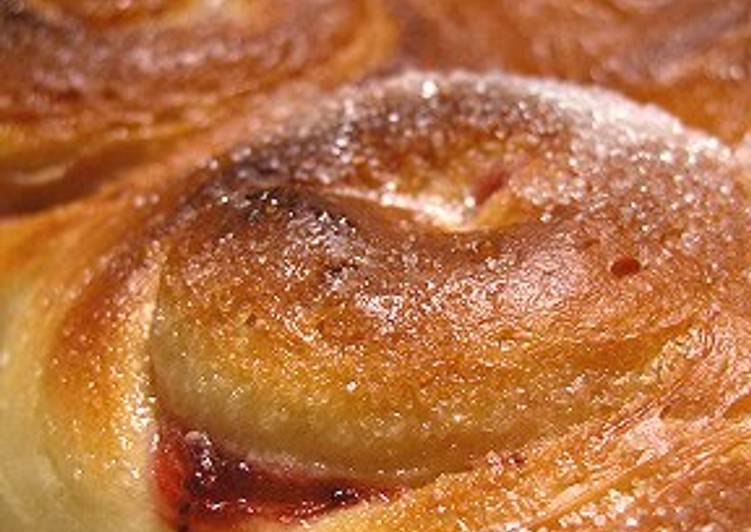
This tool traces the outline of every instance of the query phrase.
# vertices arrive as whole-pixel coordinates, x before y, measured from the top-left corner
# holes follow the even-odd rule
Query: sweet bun
[[[703,128],[732,144],[742,139],[751,124],[748,47],[751,42],[751,6],[744,0],[671,0],[651,3],[640,0],[515,1],[349,0],[278,1],[262,0],[129,0],[122,2],[55,0],[0,1],[0,59],[4,66],[0,87],[0,214],[34,211],[82,197],[121,176],[125,170],[163,156],[182,139],[217,126],[247,108],[267,108],[263,96],[300,83],[328,89],[340,84],[409,68],[494,70],[499,68],[523,74],[554,77],[612,87],[642,102],[657,103],[693,126]]]
[[[646,62],[639,25],[658,10],[666,16],[645,32],[667,35],[663,20],[681,21],[691,59],[728,58],[745,36],[743,3],[706,2],[583,2],[576,9],[551,2],[412,2],[132,2],[127,9],[93,2],[37,2],[5,6],[1,25],[14,30],[26,61],[14,64],[0,85],[12,99],[42,90],[30,81],[42,71],[51,79],[81,70],[86,88],[73,99],[28,97],[39,118],[11,120],[0,177],[6,215],[0,228],[0,530],[29,531],[429,530],[694,529],[740,530],[751,525],[751,191],[747,164],[734,147],[746,127],[700,105],[744,104],[742,81],[719,88],[705,70],[681,71],[704,88],[699,96],[673,80],[635,93],[625,81],[625,45]],[[131,71],[122,66],[150,46],[167,46],[162,70]],[[137,103],[151,117],[124,137],[108,136]],[[87,88],[113,82],[133,99],[106,102]],[[224,51],[172,70],[172,59],[202,47]],[[83,53],[92,34],[112,56],[101,62]],[[551,52],[593,41],[589,57]],[[593,80],[664,109],[583,82]],[[65,168],[40,185],[34,172]],[[261,68],[277,44],[283,59]],[[528,75],[484,72],[499,65]],[[679,64],[664,60],[649,75]],[[61,43],[80,37],[82,50]]]
[[[120,2],[39,0],[17,4],[0,2],[0,57],[5,69],[0,84],[0,111],[7,122],[0,130],[0,172],[0,213],[32,211],[80,197],[117,177],[121,170],[160,156],[178,140],[226,119],[241,106],[258,105],[257,99],[280,85],[304,81],[329,86],[361,77],[390,52],[391,29],[384,24],[382,10],[372,2],[332,0],[294,1],[131,0]]]

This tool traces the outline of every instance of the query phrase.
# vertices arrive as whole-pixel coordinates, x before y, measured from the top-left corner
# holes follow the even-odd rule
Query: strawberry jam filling
[[[166,423],[161,428],[154,469],[156,485],[160,496],[162,514],[178,532],[232,525],[242,520],[251,518],[282,523],[293,523],[341,508],[351,506],[363,500],[387,500],[396,490],[363,485],[346,479],[316,477],[295,472],[273,470],[232,455],[214,444],[206,434],[182,429],[174,423]]]

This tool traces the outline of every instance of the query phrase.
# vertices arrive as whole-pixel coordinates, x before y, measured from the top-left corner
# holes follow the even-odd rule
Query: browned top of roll
[[[312,521],[310,525],[352,530],[503,526],[645,526],[748,522],[749,317],[750,209],[748,177],[727,146],[661,113],[603,91],[509,76],[410,74],[282,104],[290,111],[279,126],[249,133],[228,127],[223,134],[236,146],[192,173],[162,168],[162,177],[133,186],[33,219],[6,224],[0,259],[7,274],[0,291],[27,306],[1,335],[19,385],[33,378],[45,420],[40,437],[61,481],[82,499],[111,509],[111,501],[96,490],[104,477],[122,493],[139,492],[149,475],[152,428],[168,418],[208,436],[231,452],[271,467],[391,488],[402,495],[389,502],[365,504]],[[20,352],[33,352],[40,371],[29,372]],[[28,242],[53,230],[57,239],[30,248]],[[35,336],[11,334],[34,328]]]
[[[0,212],[34,210],[78,197],[117,177],[119,170],[159,157],[175,140],[227,117],[240,102],[269,92],[279,85],[305,81],[329,87],[361,76],[391,53],[393,29],[387,24],[383,7],[369,1],[314,0],[309,2],[176,0],[116,3],[47,1],[0,4],[0,60],[5,65],[0,85]]]
[[[410,65],[445,70],[461,66],[477,70],[499,69],[604,85],[668,109],[690,125],[704,129],[729,142],[738,142],[748,129],[751,112],[747,50],[751,33],[751,10],[745,0],[676,0],[649,3],[640,0],[524,1],[460,1],[317,0],[310,2],[255,0],[152,0],[121,2],[25,1],[0,2],[0,59],[4,66],[0,89],[0,214],[34,211],[79,198],[122,175],[126,168],[158,159],[179,140],[220,123],[243,109],[265,107],[260,97],[299,81],[327,88]]]

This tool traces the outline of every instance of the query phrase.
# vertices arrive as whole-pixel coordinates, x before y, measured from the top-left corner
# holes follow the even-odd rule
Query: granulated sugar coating
[[[684,503],[683,523],[691,523],[706,498],[690,493],[689,484],[708,481],[725,489],[730,502],[713,504],[721,520],[746,519],[748,447],[747,406],[735,406],[749,392],[749,298],[737,296],[749,290],[748,186],[731,152],[718,141],[684,128],[660,111],[635,105],[607,92],[507,76],[410,74],[337,94],[268,137],[240,147],[207,168],[203,186],[165,227],[162,243],[166,253],[150,350],[160,399],[182,419],[189,419],[235,449],[265,461],[385,485],[422,487],[392,504],[337,514],[332,527],[408,527],[425,522],[439,529],[447,524],[430,509],[440,503],[446,519],[464,519],[470,529],[514,516],[521,525],[647,523],[670,523],[678,517],[645,510],[661,496]],[[745,473],[727,475],[731,463]],[[664,502],[675,513],[679,502]]]
[[[199,141],[224,151],[194,171],[195,152],[137,173],[84,201],[0,226],[0,282],[0,412],[9,430],[0,443],[0,486],[15,486],[14,513],[32,516],[32,505],[55,509],[37,520],[39,530],[71,529],[84,522],[98,530],[222,530],[235,527],[293,527],[333,530],[515,530],[615,528],[739,529],[751,522],[751,357],[751,201],[747,169],[723,142],[687,128],[658,109],[640,106],[603,90],[497,74],[411,72],[324,94],[316,87],[302,86],[246,116]]]

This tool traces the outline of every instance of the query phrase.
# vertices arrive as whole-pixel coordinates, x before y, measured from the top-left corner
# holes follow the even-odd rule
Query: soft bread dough
[[[395,529],[503,526],[675,525],[748,522],[749,352],[749,195],[747,177],[728,148],[653,109],[645,109],[607,92],[507,76],[411,74],[340,92],[322,102],[312,94],[275,128],[263,130],[196,172],[178,171],[183,161],[134,176],[130,184],[51,213],[3,223],[0,244],[2,305],[0,415],[7,432],[0,443],[0,484],[5,522],[35,530],[158,530],[163,528],[151,470],[159,412],[168,412],[235,451],[272,464],[413,488],[392,502],[367,503],[307,523],[335,529]],[[242,131],[228,125],[223,141]]]
[[[129,0],[0,0],[0,520],[1,531],[227,531],[302,527],[336,530],[698,529],[704,526],[732,530],[751,527],[751,293],[749,159],[751,4],[745,0]],[[253,464],[310,478],[341,478],[392,494],[284,525],[264,515],[233,521],[205,520],[190,508],[166,508],[157,473],[165,427],[176,425]],[[499,71],[569,80],[572,85],[495,73]],[[593,82],[623,96],[588,87]]]

